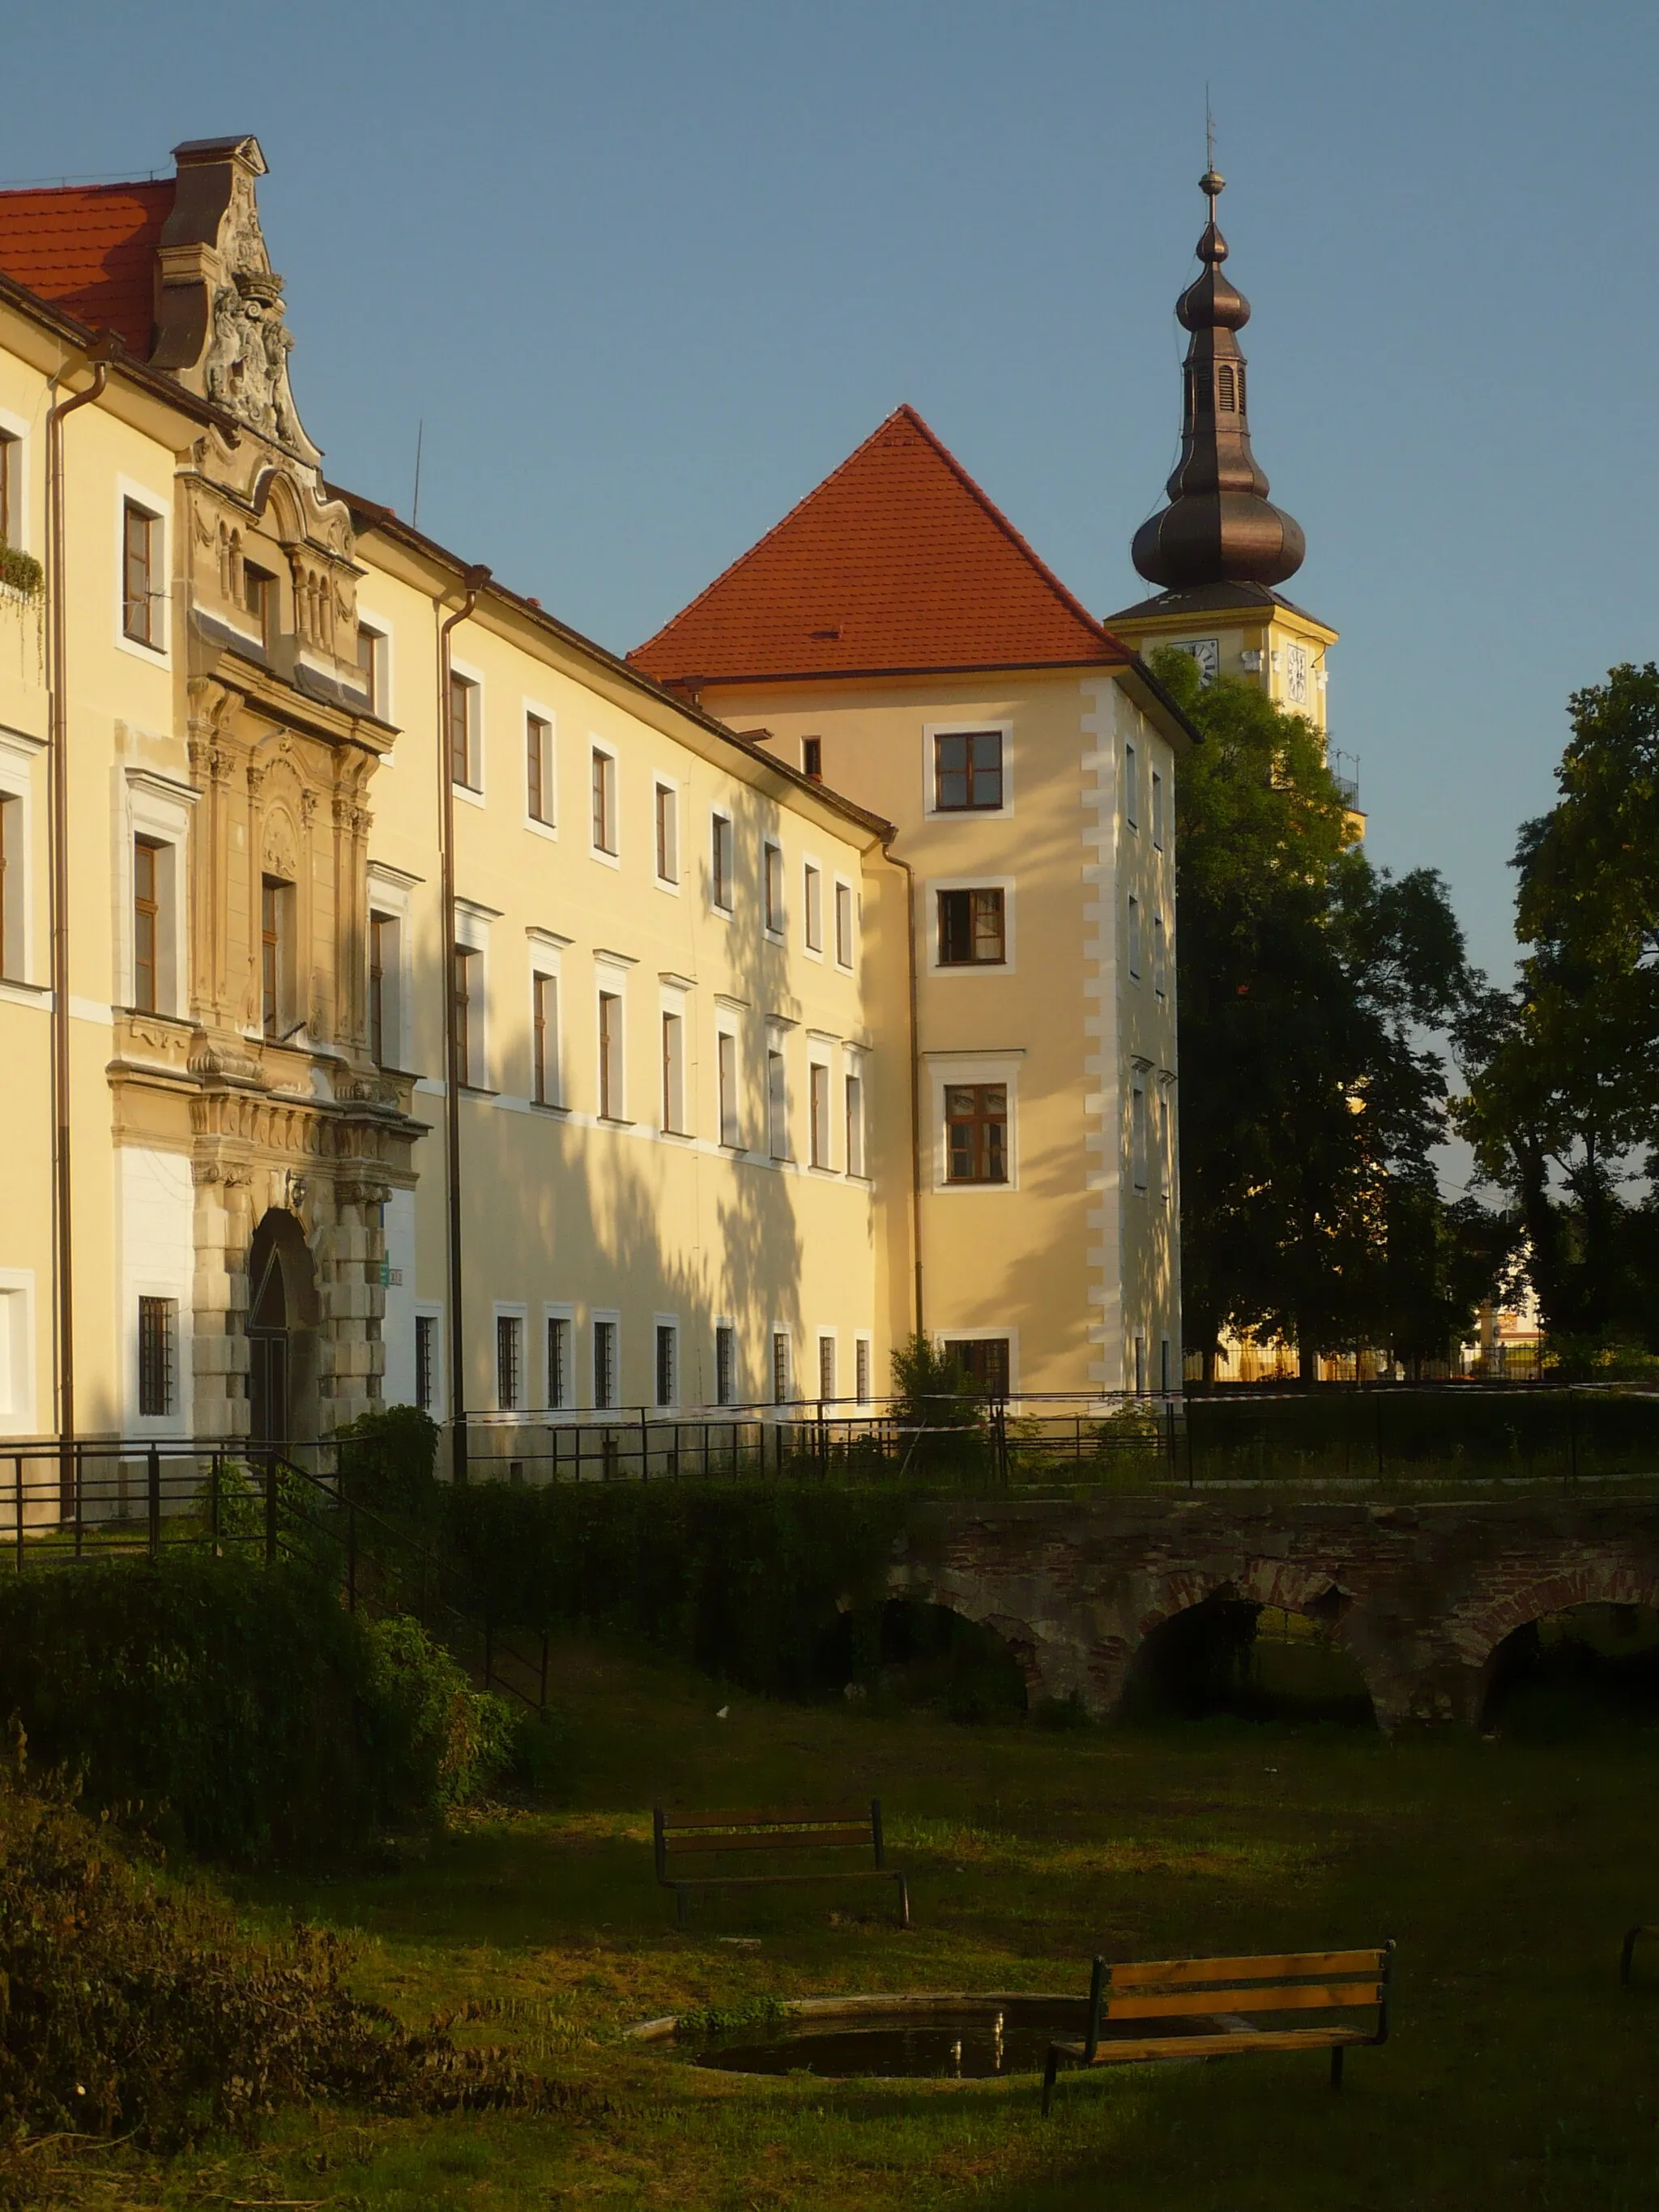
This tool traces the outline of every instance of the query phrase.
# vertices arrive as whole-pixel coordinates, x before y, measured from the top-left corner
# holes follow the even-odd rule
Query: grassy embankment
[[[282,2203],[368,2212],[519,2212],[526,2207],[675,2207],[675,2212],[972,2205],[982,2212],[1158,2206],[1160,2212],[1293,2212],[1302,2207],[1633,2212],[1659,2201],[1659,1945],[1643,1990],[1620,1992],[1615,1963],[1622,1927],[1659,1909],[1653,1735],[1543,1747],[1206,1724],[1153,1735],[988,1728],[734,1698],[690,1673],[576,1647],[561,1653],[561,1699],[573,1717],[570,1784],[559,1807],[476,1818],[392,1873],[243,1886],[238,1894],[255,1916],[301,1914],[362,1937],[356,1985],[412,2018],[473,1999],[488,2015],[473,2030],[596,2092],[586,2114],[375,2121],[332,2111],[279,2122],[258,2151],[197,2151],[167,2170],[94,2154],[82,2200],[127,2207]],[[1032,2083],[915,2089],[721,2075],[618,2041],[625,2024],[675,2008],[778,1995],[911,1987],[1081,1989],[1092,1948],[1121,1957],[1369,1943],[1399,1939],[1401,1995],[1391,2045],[1352,2055],[1342,2096],[1328,2094],[1321,2057],[1129,2071],[1075,2086],[1045,2126]],[[684,1934],[651,1875],[648,1805],[784,1802],[879,1790],[896,1850],[913,1869],[916,1926],[902,1935],[881,1918],[882,1892],[806,1892],[705,1906]]]

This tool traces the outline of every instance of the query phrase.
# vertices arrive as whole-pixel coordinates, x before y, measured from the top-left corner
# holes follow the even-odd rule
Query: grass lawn
[[[477,1818],[393,1873],[239,1887],[252,1913],[306,1916],[359,1936],[358,1986],[412,2018],[476,2000],[486,2014],[472,2033],[519,2045],[552,2076],[592,2089],[591,2106],[550,2118],[507,2114],[400,2122],[331,2112],[283,2119],[253,2153],[221,2147],[161,2167],[85,2175],[88,2201],[159,2207],[275,2203],[390,2212],[533,2207],[869,2208],[969,2204],[986,2212],[1272,2208],[1584,2208],[1624,2212],[1659,2203],[1659,1942],[1632,1994],[1616,1978],[1623,1927],[1659,1911],[1659,1733],[1546,1747],[1207,1723],[1148,1735],[989,1728],[746,1700],[684,1670],[574,1645],[559,1655],[560,1699],[573,1721],[569,1783],[557,1806]],[[619,2041],[622,2027],[673,2009],[779,1995],[912,1988],[1084,1990],[1089,1959],[1400,1943],[1398,2002],[1390,2045],[1351,2053],[1341,2096],[1328,2093],[1323,2054],[1076,2076],[1045,2125],[1034,2081],[919,2088],[725,2075]],[[649,1806],[793,1803],[873,1793],[884,1796],[892,1856],[913,1869],[914,1929],[898,1932],[876,1887],[708,1902],[684,1933],[652,1874]]]

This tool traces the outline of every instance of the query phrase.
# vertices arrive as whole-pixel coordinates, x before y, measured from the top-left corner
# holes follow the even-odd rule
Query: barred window
[[[593,1324],[593,1403],[597,1409],[613,1408],[617,1401],[617,1322],[607,1320],[596,1320]]]
[[[789,1338],[786,1332],[779,1330],[772,1334],[772,1376],[774,1404],[782,1405],[791,1401]]]
[[[563,1409],[570,1404],[570,1338],[572,1323],[567,1316],[550,1316],[547,1321],[547,1403],[550,1409]]]
[[[138,1363],[139,1366],[139,1412],[143,1417],[165,1416],[174,1411],[174,1380],[177,1302],[166,1297],[140,1297],[139,1303]]]
[[[520,1316],[501,1315],[496,1318],[497,1403],[500,1411],[519,1410],[522,1401],[523,1322]]]
[[[736,1330],[731,1324],[719,1324],[715,1331],[715,1402],[722,1407],[734,1405],[737,1400],[736,1360]]]
[[[659,1409],[672,1407],[677,1403],[677,1328],[672,1324],[658,1323],[655,1329],[655,1404]]]

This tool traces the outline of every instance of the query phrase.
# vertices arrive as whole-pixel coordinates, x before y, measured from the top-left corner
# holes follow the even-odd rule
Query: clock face
[[[1198,665],[1201,683],[1206,686],[1214,680],[1219,671],[1219,650],[1218,639],[1180,641],[1176,648],[1189,654]]]
[[[1306,703],[1308,690],[1308,657],[1305,648],[1298,645],[1291,645],[1287,647],[1285,663],[1286,696],[1290,703],[1299,706]]]

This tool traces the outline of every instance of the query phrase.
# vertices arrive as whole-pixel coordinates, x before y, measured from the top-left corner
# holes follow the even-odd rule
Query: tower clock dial
[[[1201,683],[1206,686],[1212,682],[1219,672],[1219,646],[1217,639],[1179,641],[1177,649],[1188,653],[1198,665]]]
[[[1291,645],[1287,649],[1285,659],[1285,684],[1286,696],[1290,703],[1299,706],[1306,704],[1308,691],[1308,656],[1305,648],[1298,645]]]

